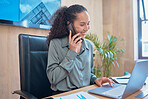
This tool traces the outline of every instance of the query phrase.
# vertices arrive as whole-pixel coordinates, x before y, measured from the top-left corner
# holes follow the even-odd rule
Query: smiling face
[[[85,39],[86,33],[90,28],[90,18],[87,12],[86,11],[82,11],[84,12],[78,13],[76,14],[76,18],[73,23],[73,25],[75,29],[76,32],[82,34],[80,35],[83,39],[84,37]]]

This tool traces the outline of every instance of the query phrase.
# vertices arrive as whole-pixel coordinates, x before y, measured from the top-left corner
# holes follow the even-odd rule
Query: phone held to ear
[[[71,37],[72,35],[73,37],[76,33],[73,27],[73,24],[71,22],[70,25],[69,23],[67,27],[70,33],[70,29],[72,33]]]
[[[67,27],[70,33],[70,29],[72,33],[71,37],[73,37],[76,33],[75,29],[74,28],[72,23],[70,23],[70,25],[69,23]],[[80,40],[84,40],[82,38],[77,41],[78,43]],[[76,38],[80,37],[78,36],[73,40],[76,40]]]

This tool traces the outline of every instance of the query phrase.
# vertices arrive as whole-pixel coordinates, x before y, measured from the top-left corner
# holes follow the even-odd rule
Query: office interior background
[[[137,40],[136,32],[134,26],[135,28],[134,15],[134,4],[136,0],[61,0],[61,6],[69,6],[73,4],[80,4],[86,7],[87,8],[90,15],[91,21],[91,27],[90,32],[98,35],[100,40],[104,40],[106,37],[106,32],[108,32],[112,35],[114,35],[123,39],[118,46],[120,48],[124,48],[125,50],[124,54],[118,59],[119,67],[113,67],[112,70],[112,76],[121,76],[126,72],[131,72],[136,62],[138,54],[137,52],[138,50],[137,44],[135,40]],[[25,34],[40,35],[47,36],[49,32],[49,30],[45,29],[29,28],[16,26],[8,25],[4,25],[0,24],[0,98],[3,99],[19,99],[19,95],[12,95],[11,93],[13,90],[20,89],[19,64],[19,60],[18,35],[21,33]]]

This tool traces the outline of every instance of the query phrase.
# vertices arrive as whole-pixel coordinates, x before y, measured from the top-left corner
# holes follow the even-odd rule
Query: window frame
[[[148,18],[147,20],[144,15],[144,18],[145,19],[141,19],[140,14],[140,0],[137,0],[137,4],[138,18],[138,59],[148,59],[148,55],[147,57],[143,57],[142,54],[142,22],[144,21],[148,21]],[[144,0],[142,0],[142,1],[143,1]],[[144,8],[144,7],[143,6],[143,8]],[[144,11],[145,11],[145,10],[144,9]]]

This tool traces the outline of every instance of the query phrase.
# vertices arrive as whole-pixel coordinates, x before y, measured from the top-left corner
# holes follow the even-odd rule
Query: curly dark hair
[[[50,19],[49,21],[52,27],[51,28],[48,36],[47,37],[47,43],[49,47],[50,41],[51,40],[55,38],[61,38],[65,37],[69,35],[69,32],[67,28],[67,21],[71,22],[69,23],[73,23],[73,22],[76,18],[76,14],[79,13],[84,12],[82,11],[87,11],[87,9],[81,5],[76,4],[74,5],[73,5],[69,7],[64,6],[64,7],[59,8],[53,15]]]

